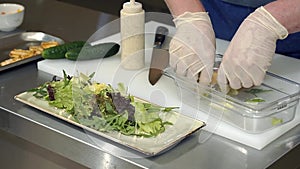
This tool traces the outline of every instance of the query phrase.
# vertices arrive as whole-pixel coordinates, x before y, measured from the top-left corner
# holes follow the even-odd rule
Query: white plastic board
[[[120,65],[120,54],[109,58],[85,61],[76,61],[76,62],[63,59],[55,60],[43,60],[38,62],[38,69],[45,72],[62,77],[62,71],[65,70],[67,74],[75,75],[79,72],[90,74],[95,72],[94,79],[99,82],[108,83],[112,84],[114,87],[117,83],[121,82],[127,85],[131,94],[154,103],[166,106],[180,106],[181,108],[180,112],[195,118],[198,118],[208,124],[203,129],[224,137],[260,150],[277,138],[300,123],[300,110],[298,105],[298,107],[295,119],[292,121],[279,127],[260,134],[250,134],[206,115],[206,114],[181,103],[180,97],[178,97],[178,91],[173,80],[164,76],[153,87],[148,81],[148,72],[154,38],[154,34],[157,26],[164,26],[168,27],[171,35],[175,33],[175,28],[173,27],[152,21],[147,23],[145,27],[146,29],[146,63],[145,68],[136,71],[130,70],[124,70]],[[300,83],[300,71],[299,67],[300,61],[295,59],[279,55],[275,55],[270,71],[279,75]],[[227,47],[229,42],[223,40],[217,39],[217,53],[223,53]],[[108,41],[120,43],[120,34],[116,34],[101,40],[98,42],[108,42]]]

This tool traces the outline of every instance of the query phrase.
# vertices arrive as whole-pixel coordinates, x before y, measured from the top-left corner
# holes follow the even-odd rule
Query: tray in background
[[[12,35],[6,36],[2,38],[0,38],[0,62],[5,61],[3,60],[9,59],[9,52],[14,49],[28,49],[30,45],[31,46],[40,45],[41,42],[46,41],[56,41],[60,44],[63,44],[64,42],[61,38],[57,37],[41,32],[20,32]],[[36,60],[41,59],[41,55],[38,55],[18,61],[4,66],[0,66],[0,72],[5,70],[31,62]]]

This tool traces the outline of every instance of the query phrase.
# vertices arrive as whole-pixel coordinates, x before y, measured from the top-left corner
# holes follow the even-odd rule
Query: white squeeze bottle
[[[144,67],[145,65],[145,34],[144,36],[145,28],[145,13],[142,7],[142,3],[135,2],[135,0],[131,0],[123,4],[123,8],[120,12],[121,32],[121,64],[124,69],[136,70]]]

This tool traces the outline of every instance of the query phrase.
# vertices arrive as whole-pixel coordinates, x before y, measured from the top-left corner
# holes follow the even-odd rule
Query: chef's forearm
[[[173,16],[177,16],[183,14],[185,12],[204,12],[205,10],[204,6],[202,4],[199,0],[165,0],[166,3],[170,11]]]
[[[300,0],[278,0],[273,2],[272,2],[264,6],[267,11],[272,14],[273,17],[276,18],[278,22],[279,22],[287,29],[290,34],[292,33],[299,32],[300,30]]]

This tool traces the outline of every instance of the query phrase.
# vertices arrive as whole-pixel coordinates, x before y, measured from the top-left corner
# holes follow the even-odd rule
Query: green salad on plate
[[[27,92],[32,92],[33,96],[40,99],[46,100],[50,106],[52,106],[65,111],[64,116],[71,120],[80,124],[101,132],[111,132],[116,131],[126,135],[131,135],[147,137],[155,137],[165,131],[167,125],[172,125],[170,121],[165,121],[160,118],[160,113],[167,113],[178,107],[163,107],[146,102],[128,94],[123,84],[119,83],[116,89],[109,84],[94,82],[92,80],[94,73],[89,76],[81,73],[77,76],[72,77],[68,75],[63,70],[64,77],[58,80],[55,76],[51,81],[47,82],[36,88],[28,90]]]

